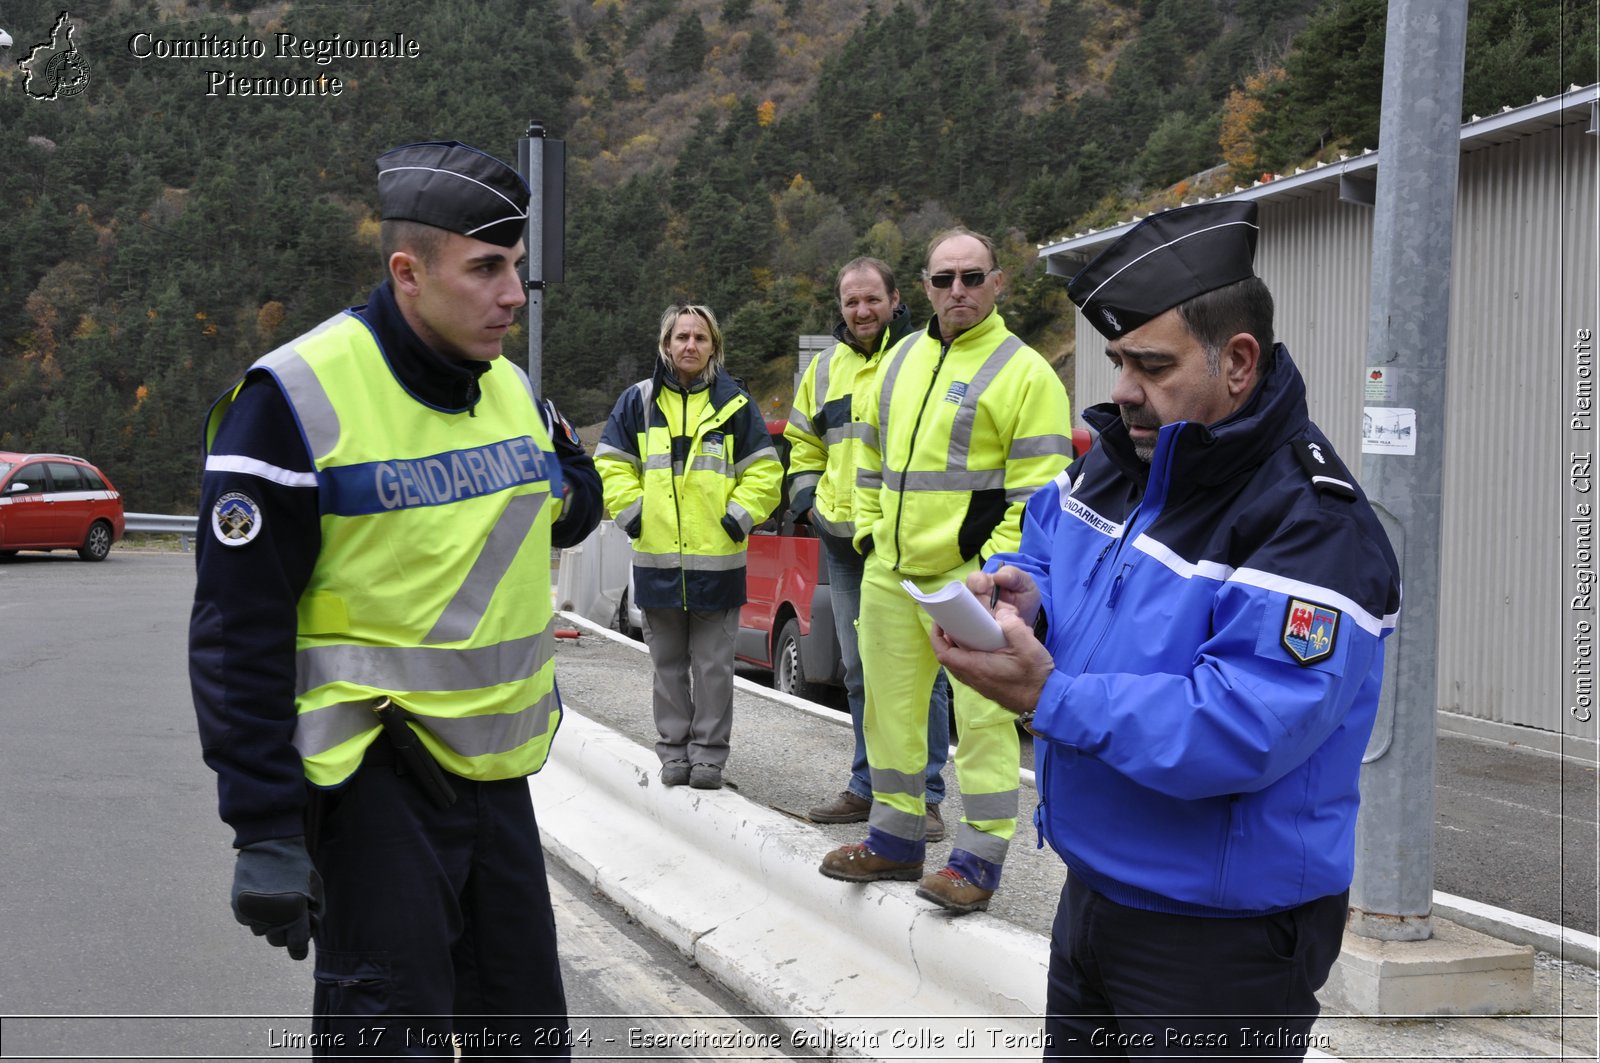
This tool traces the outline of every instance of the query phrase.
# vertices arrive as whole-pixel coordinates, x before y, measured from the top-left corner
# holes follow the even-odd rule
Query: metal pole
[[[1399,629],[1386,646],[1386,700],[1363,770],[1350,931],[1384,940],[1421,940],[1432,936],[1433,853],[1441,492],[1444,445],[1448,325],[1467,5],[1457,0],[1391,0],[1388,12],[1375,217],[1368,364],[1385,383],[1369,397],[1364,419],[1362,481],[1390,532],[1403,569],[1404,601]]]
[[[542,395],[542,300],[544,287],[543,234],[543,140],[546,134],[543,123],[535,119],[530,121],[524,137],[518,139],[518,165],[530,187],[527,230],[524,242],[527,256],[526,277],[528,346],[527,373],[536,393]]]

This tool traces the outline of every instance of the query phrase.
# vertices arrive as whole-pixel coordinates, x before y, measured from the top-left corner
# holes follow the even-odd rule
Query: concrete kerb
[[[1590,968],[1600,967],[1600,937],[1435,890],[1433,897],[1433,914],[1512,944],[1529,946],[1563,960],[1581,964]]]
[[[730,792],[661,787],[653,752],[580,715],[581,707],[569,706],[549,764],[532,782],[546,848],[554,856],[757,1008],[835,1056],[870,1059],[916,1059],[936,1049],[942,1058],[1004,1058],[1008,1040],[1019,1058],[1036,1058],[1049,948],[1043,937],[985,915],[950,917],[914,897],[911,883],[852,885],[826,880],[815,870],[830,844],[813,829]]]

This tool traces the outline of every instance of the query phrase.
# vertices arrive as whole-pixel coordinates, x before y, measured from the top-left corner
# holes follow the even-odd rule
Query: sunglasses
[[[984,284],[990,274],[999,272],[998,267],[982,271],[970,271],[958,273],[952,272],[944,272],[926,275],[926,279],[935,289],[950,289],[958,276],[963,286],[967,288],[975,288]]]

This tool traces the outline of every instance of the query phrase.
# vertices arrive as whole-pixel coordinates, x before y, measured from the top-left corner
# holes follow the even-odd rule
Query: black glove
[[[634,517],[623,529],[630,539],[637,540],[640,536],[642,532],[642,511],[634,516]]]
[[[741,542],[746,538],[745,530],[731,514],[724,514],[721,519],[721,525],[732,541],[736,543]]]
[[[239,850],[232,890],[232,907],[237,920],[276,947],[285,947],[293,960],[304,960],[319,915],[322,898],[321,879],[312,864],[303,836],[253,843]]]
[[[872,552],[874,544],[872,536],[869,534],[861,540],[858,549],[859,554],[864,558]]]

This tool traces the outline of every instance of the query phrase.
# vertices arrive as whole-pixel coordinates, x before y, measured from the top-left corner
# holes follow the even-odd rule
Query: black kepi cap
[[[1253,276],[1253,259],[1259,231],[1256,202],[1211,202],[1167,211],[1146,218],[1081,269],[1069,282],[1069,296],[1098,331],[1109,339],[1116,339],[1191,298]]]
[[[496,158],[459,142],[434,141],[402,145],[381,155],[377,161],[380,217],[384,220],[412,220],[504,247],[513,247],[524,235],[531,189],[515,169]]]

